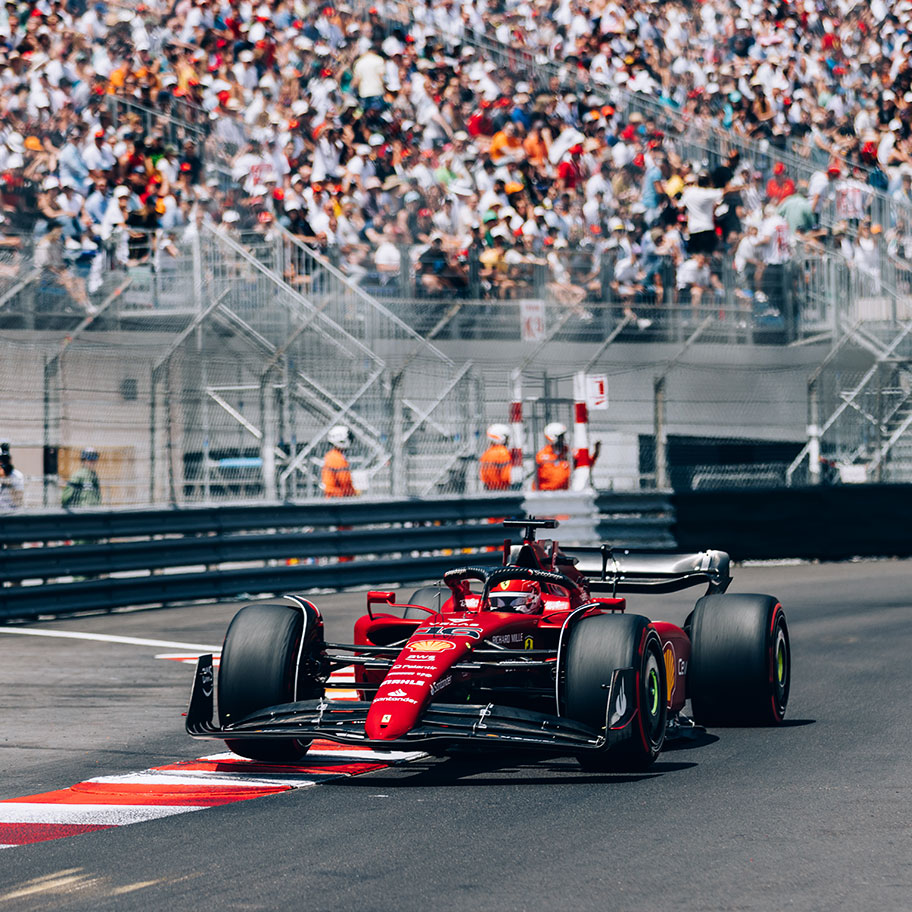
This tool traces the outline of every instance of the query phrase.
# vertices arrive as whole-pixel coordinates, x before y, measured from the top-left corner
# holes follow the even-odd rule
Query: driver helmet
[[[331,428],[327,434],[327,438],[330,444],[341,449],[347,448],[350,443],[350,435],[349,428],[344,425],[338,425]]]
[[[489,605],[492,610],[516,612],[526,614],[533,614],[542,613],[543,603],[540,584],[530,580],[514,580],[505,581],[497,585],[489,594]]]
[[[510,429],[506,424],[497,423],[489,426],[487,430],[487,436],[494,444],[505,445],[509,439]]]
[[[545,438],[549,443],[553,444],[557,442],[566,435],[567,429],[565,425],[559,422],[550,422],[544,429],[544,434]]]
[[[96,449],[92,447],[87,447],[81,451],[80,460],[94,462],[98,459],[98,453]]]

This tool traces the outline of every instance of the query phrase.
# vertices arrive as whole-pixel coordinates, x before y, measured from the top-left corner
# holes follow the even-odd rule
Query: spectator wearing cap
[[[763,277],[756,280],[773,307],[781,313],[785,310],[786,289],[785,285],[787,278],[785,267],[792,255],[792,238],[788,223],[779,213],[775,204],[771,202],[764,207],[764,216],[759,228],[757,244],[764,263]]]
[[[91,141],[82,148],[82,160],[90,172],[106,172],[114,168],[117,162],[112,150],[106,141],[106,135],[104,130],[99,128],[92,133]]]
[[[778,205],[789,196],[795,193],[795,183],[787,174],[785,165],[781,162],[776,162],[773,167],[773,176],[767,181],[766,188],[766,196],[767,200]]]
[[[80,466],[67,482],[61,496],[61,505],[68,509],[83,507],[97,506],[101,504],[102,500],[98,475],[96,469],[98,458],[98,452],[92,447],[87,447],[80,452]]]
[[[812,210],[818,222],[827,207],[834,207],[836,198],[837,184],[842,173],[841,167],[836,163],[832,163],[824,170],[818,170],[811,175],[808,187],[808,194]]]
[[[506,256],[510,246],[508,240],[508,232],[505,226],[498,224],[490,232],[490,245],[479,255],[480,267],[480,277],[484,287],[488,290],[493,297],[507,299],[513,297],[515,282],[509,277],[510,265]]]

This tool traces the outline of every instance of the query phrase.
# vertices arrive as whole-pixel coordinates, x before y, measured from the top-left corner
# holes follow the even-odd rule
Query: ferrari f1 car
[[[394,592],[368,591],[366,614],[355,623],[352,645],[326,643],[320,611],[299,594],[242,607],[227,629],[218,674],[216,725],[213,660],[211,654],[199,658],[185,726],[192,737],[223,739],[234,752],[259,761],[289,763],[302,757],[315,737],[350,744],[441,753],[458,744],[524,748],[575,755],[584,768],[596,770],[640,770],[653,762],[668,737],[696,724],[776,724],[783,720],[789,693],[790,655],[788,627],[781,605],[771,595],[725,594],[731,580],[728,554],[717,551],[673,555],[613,549],[609,545],[560,549],[555,541],[535,540],[537,530],[556,527],[555,520],[532,520],[504,522],[507,528],[525,528],[522,544],[504,543],[502,567],[461,567],[445,573],[442,585],[418,589],[406,604],[396,604]],[[624,593],[668,592],[703,584],[709,586],[681,627],[627,612]],[[330,673],[353,665],[357,701],[328,701],[325,694]],[[692,719],[681,713],[690,698]]]

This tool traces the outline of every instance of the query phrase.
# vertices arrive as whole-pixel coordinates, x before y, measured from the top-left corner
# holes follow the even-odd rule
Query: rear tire
[[[701,724],[735,724],[774,725],[783,720],[788,700],[790,685],[790,650],[788,628],[782,607],[774,597],[756,594],[707,595],[697,602],[690,620],[691,654],[688,676],[688,689],[695,721]]]
[[[615,669],[633,667],[636,671],[636,712],[631,723],[634,727],[633,737],[609,749],[580,753],[578,759],[583,768],[592,771],[641,771],[653,763],[664,743],[667,713],[667,687],[660,639],[645,617],[633,615],[595,615],[581,620],[570,630],[564,660],[566,664],[565,715],[600,731],[605,729],[607,722],[608,685]]]
[[[448,587],[429,586],[420,588],[414,592],[408,601],[410,605],[418,605],[433,609],[438,612],[442,610],[442,606],[453,594]],[[404,611],[403,618],[408,619],[429,619],[430,615],[426,612],[408,606]]]
[[[323,687],[313,678],[302,679],[299,672],[305,623],[305,613],[291,606],[272,604],[254,604],[242,608],[234,617],[227,631],[220,660],[218,687],[219,722],[224,726],[266,707],[318,696]],[[226,739],[227,748],[242,756],[262,762],[293,762],[304,756],[310,743],[308,739]]]

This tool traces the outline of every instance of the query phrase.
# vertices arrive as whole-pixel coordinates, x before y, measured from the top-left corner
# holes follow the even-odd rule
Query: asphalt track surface
[[[648,773],[634,776],[586,774],[570,758],[540,759],[507,755],[430,760],[249,801],[0,851],[0,912],[54,909],[122,912],[211,908],[239,910],[765,910],[903,910],[911,908],[912,730],[908,706],[912,685],[912,562],[881,562],[736,568],[732,592],[771,592],[785,604],[792,637],[793,683],[786,725],[776,729],[713,729],[682,749],[666,751]],[[221,746],[185,737],[181,721],[193,669],[153,657],[164,650],[136,644],[0,634],[0,800],[63,788],[91,777],[128,772],[215,752]],[[49,632],[74,631],[202,644],[219,643],[236,605],[223,604],[74,618],[29,625]],[[363,592],[313,597],[326,613],[329,639],[349,640],[352,620],[363,609]],[[680,622],[694,599],[684,594],[654,598],[632,597],[629,610]]]

